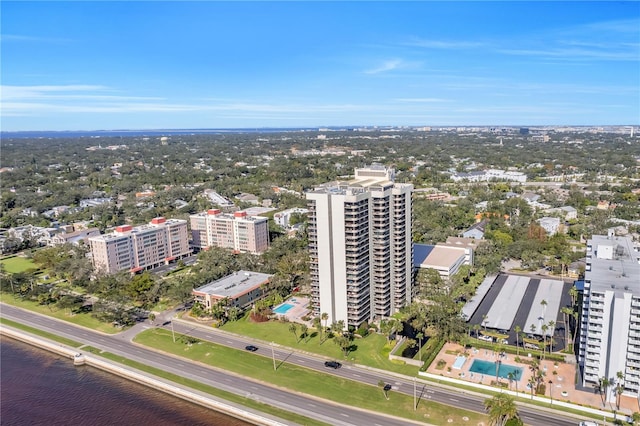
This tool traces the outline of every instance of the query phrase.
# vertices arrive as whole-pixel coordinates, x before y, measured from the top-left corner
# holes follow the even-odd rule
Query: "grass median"
[[[274,371],[272,358],[207,342],[198,341],[192,344],[182,343],[182,335],[174,344],[170,331],[159,329],[151,329],[141,333],[135,338],[135,342],[169,353],[180,356],[282,388],[315,396],[338,403],[418,421],[427,421],[432,424],[440,425],[455,424],[476,424],[486,420],[486,415],[431,402],[427,399],[420,399],[417,410],[413,410],[413,397],[389,391],[387,400],[382,388],[345,379],[329,374],[282,362],[276,361],[278,370]]]
[[[23,299],[7,293],[0,293],[0,301],[7,304],[61,320],[68,322],[94,330],[110,334],[114,334],[123,331],[107,323],[102,322],[93,317],[88,313],[76,313],[70,316],[67,310],[59,309],[55,307],[42,305],[37,302]]]
[[[70,339],[58,336],[57,335],[15,322],[5,318],[0,318],[0,324],[6,325],[29,333],[35,335],[46,338],[71,347],[80,348],[83,344]]]

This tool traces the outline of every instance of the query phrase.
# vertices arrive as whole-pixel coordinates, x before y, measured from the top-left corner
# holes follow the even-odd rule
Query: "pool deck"
[[[526,396],[530,396],[530,392],[526,387],[528,381],[532,374],[528,364],[514,362],[516,355],[511,354],[501,357],[488,349],[467,349],[466,355],[462,346],[454,343],[446,343],[427,371],[432,374],[445,376],[469,382],[491,385],[491,381],[495,381],[495,375],[484,375],[470,372],[469,368],[475,359],[494,362],[499,358],[503,363],[523,368],[522,377],[517,384],[517,391]],[[577,390],[574,384],[577,365],[562,363],[555,367],[553,361],[543,360],[540,367],[546,372],[545,381],[547,387],[546,396],[549,396],[548,380],[553,381],[553,399],[592,407],[598,409],[612,410],[616,408],[614,403],[607,403],[603,405],[600,394],[593,391],[585,391]],[[635,398],[626,396],[621,396],[620,412],[630,415],[634,412],[640,411],[639,401]],[[468,357],[461,369],[452,369],[448,372],[448,367],[452,367],[457,356],[461,354]],[[443,359],[446,363],[443,369],[436,369],[437,361]],[[527,358],[527,351],[521,351],[520,358]],[[513,381],[511,387],[512,392],[516,390],[516,385]],[[499,379],[504,383],[508,383],[507,379]],[[567,392],[566,396],[562,396],[562,392]]]
[[[295,296],[283,302],[280,306],[286,304],[293,305],[286,313],[282,314],[275,313],[280,317],[284,317],[293,322],[304,323],[310,326],[310,322],[306,322],[301,318],[309,314],[309,299],[305,297]]]

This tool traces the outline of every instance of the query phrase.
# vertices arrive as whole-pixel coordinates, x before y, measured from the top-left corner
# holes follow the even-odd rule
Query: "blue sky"
[[[416,2],[117,2],[1,2],[1,130],[68,130],[339,126],[360,125],[640,125],[640,2]]]

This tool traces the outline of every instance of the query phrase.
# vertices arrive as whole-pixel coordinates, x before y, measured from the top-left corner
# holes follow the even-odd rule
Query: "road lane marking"
[[[452,398],[448,398],[449,400],[455,402],[459,402],[459,400]]]

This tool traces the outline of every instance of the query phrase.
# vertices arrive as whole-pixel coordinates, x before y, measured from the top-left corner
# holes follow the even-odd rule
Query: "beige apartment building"
[[[190,216],[193,248],[202,249],[212,246],[231,249],[240,252],[259,254],[267,250],[269,246],[268,219],[260,216],[249,216],[245,211],[239,211],[232,214],[223,213],[217,209],[211,209],[205,212]]]
[[[390,316],[409,303],[412,297],[413,263],[413,253],[411,237],[412,221],[412,185],[394,183],[394,170],[375,163],[368,167],[355,170],[355,179],[351,181],[327,183],[306,194],[309,212],[309,224],[308,228],[313,312],[315,316],[325,313],[329,315],[329,322],[344,321],[345,326],[358,326],[367,321]]]
[[[272,276],[273,275],[249,271],[241,270],[218,280],[208,283],[192,291],[195,301],[200,302],[207,310],[225,298],[229,301],[228,307],[237,307],[244,310],[260,299],[264,296],[264,292],[263,288],[267,286]]]
[[[189,247],[187,225],[187,220],[171,219],[167,220],[163,216],[154,219],[148,224],[135,227],[128,225],[119,226],[111,233],[88,238],[91,249],[94,268],[97,272],[109,274],[124,270],[134,273],[142,270],[154,268],[191,254]]]

